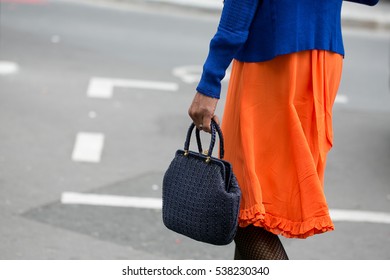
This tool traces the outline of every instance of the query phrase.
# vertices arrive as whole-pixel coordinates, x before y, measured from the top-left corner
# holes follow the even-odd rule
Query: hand
[[[194,123],[199,130],[203,130],[211,134],[211,118],[219,125],[219,121],[218,117],[214,114],[217,104],[219,100],[205,95],[197,92],[188,111],[189,114]]]

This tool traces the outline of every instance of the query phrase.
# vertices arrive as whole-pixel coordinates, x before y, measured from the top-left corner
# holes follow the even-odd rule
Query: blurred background
[[[0,259],[233,259],[233,244],[222,247],[201,244],[167,230],[161,222],[161,187],[163,175],[176,150],[182,147],[190,120],[186,112],[193,97],[210,40],[216,30],[223,0],[0,0]],[[325,189],[336,231],[302,240],[281,239],[291,259],[390,259],[390,92],[389,88],[390,46],[390,1],[382,0],[376,7],[369,7],[344,2],[342,18],[345,48],[344,74],[334,109],[334,147],[329,156]],[[216,113],[223,115],[224,93]],[[228,75],[222,85],[226,92]]]

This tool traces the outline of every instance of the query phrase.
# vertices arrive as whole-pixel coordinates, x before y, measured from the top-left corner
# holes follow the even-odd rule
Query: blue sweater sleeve
[[[216,98],[220,98],[221,84],[221,80],[225,77],[226,70],[229,66],[233,58],[248,38],[249,28],[253,20],[259,1],[260,0],[225,0],[220,20],[217,31],[215,35],[210,42],[209,53],[203,67],[203,71],[201,79],[196,89],[199,92],[205,95]]]
[[[372,6],[376,5],[379,1],[380,0],[345,0],[343,1],[353,2],[361,4],[363,4],[367,5]]]

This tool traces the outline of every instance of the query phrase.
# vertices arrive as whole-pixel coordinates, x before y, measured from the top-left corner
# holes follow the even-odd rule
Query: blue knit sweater
[[[318,49],[330,51],[344,55],[344,51],[341,28],[341,14],[342,0],[225,0],[217,32],[211,41],[208,56],[204,65],[202,76],[196,91],[211,97],[220,98],[221,81],[224,77],[226,70],[233,59],[245,62],[260,62],[270,60],[276,56],[306,50]],[[374,5],[380,0],[349,0],[347,1],[370,5]]]

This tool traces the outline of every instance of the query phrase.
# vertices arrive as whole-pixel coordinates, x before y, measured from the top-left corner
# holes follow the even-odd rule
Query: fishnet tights
[[[263,228],[250,225],[244,228],[240,227],[238,228],[235,240],[236,245],[234,259],[237,260],[288,260],[288,257],[282,244],[277,235],[274,234],[268,231]]]

